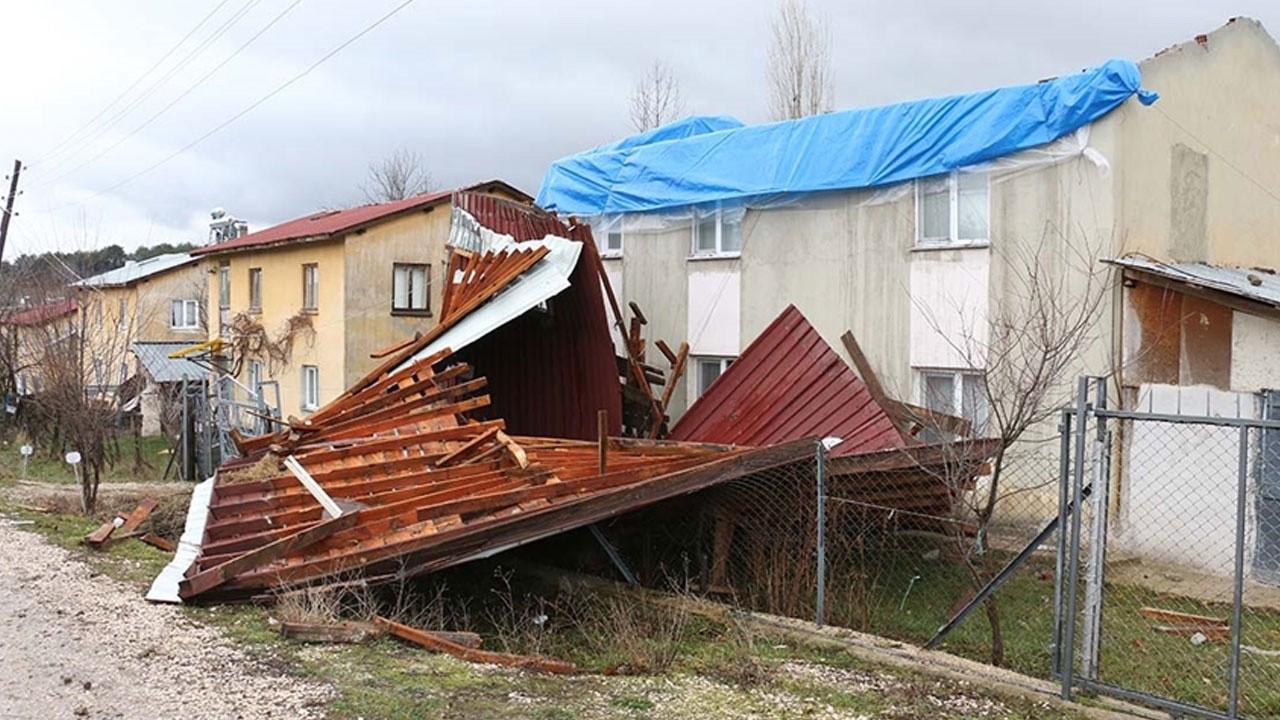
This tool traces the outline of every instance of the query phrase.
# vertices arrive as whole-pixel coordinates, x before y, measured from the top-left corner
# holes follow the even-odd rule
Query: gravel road
[[[50,720],[85,718],[136,718],[142,720],[256,718],[323,718],[325,702],[333,695],[331,688],[284,675],[251,659],[215,629],[190,621],[177,607],[149,605],[136,590],[95,572],[64,550],[0,517],[0,718]]]

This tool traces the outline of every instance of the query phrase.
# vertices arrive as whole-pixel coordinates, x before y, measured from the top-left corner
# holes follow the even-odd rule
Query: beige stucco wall
[[[206,331],[203,321],[200,328],[193,330],[178,330],[171,327],[170,316],[171,300],[197,300],[201,306],[201,315],[203,319],[206,299],[207,274],[198,262],[193,264],[145,279],[135,286],[133,302],[135,331],[132,340],[154,342],[200,342]]]
[[[438,321],[445,269],[445,245],[448,239],[451,219],[449,205],[441,205],[372,226],[364,232],[347,236],[344,249],[346,294],[345,311],[348,332],[344,357],[344,387],[354,382],[374,368],[379,361],[371,358],[370,353],[434,327]],[[426,263],[430,265],[430,315],[408,314],[392,314],[393,267],[394,263]]]
[[[1275,267],[1280,261],[1280,201],[1275,197],[1280,180],[1280,49],[1258,22],[1241,18],[1207,35],[1204,42],[1187,41],[1141,63],[1143,85],[1161,93],[1161,100],[1150,108],[1128,107],[1122,132],[1126,158],[1120,177],[1120,219],[1132,248],[1162,260],[1203,261],[1226,265]]]

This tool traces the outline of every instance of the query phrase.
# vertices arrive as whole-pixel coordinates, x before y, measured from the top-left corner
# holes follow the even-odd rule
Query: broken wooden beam
[[[1152,607],[1144,606],[1139,609],[1139,613],[1148,618],[1176,624],[1184,624],[1214,626],[1229,626],[1229,620],[1224,617],[1217,617],[1198,615]]]
[[[168,539],[153,533],[147,533],[139,537],[139,541],[166,552],[174,552],[176,549],[176,544]]]
[[[436,634],[416,629],[376,615],[373,622],[391,635],[433,651],[440,652],[471,662],[500,665],[556,674],[575,674],[578,668],[572,663],[534,656],[526,656],[488,651],[470,648],[444,638]]]
[[[116,528],[115,521],[108,521],[102,525],[96,530],[84,537],[82,543],[95,547],[101,547],[111,535]]]
[[[153,498],[146,498],[140,502],[136,508],[127,516],[120,528],[121,534],[129,534],[135,532],[158,505],[159,501]]]

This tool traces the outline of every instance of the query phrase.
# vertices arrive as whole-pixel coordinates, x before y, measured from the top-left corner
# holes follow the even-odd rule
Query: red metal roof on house
[[[23,326],[32,326],[73,313],[78,309],[78,304],[75,298],[68,298],[38,306],[5,314],[2,320],[4,324]]]
[[[670,439],[761,446],[815,436],[842,438],[843,442],[832,449],[832,455],[848,455],[904,446],[902,437],[885,411],[877,404],[862,381],[794,306],[788,306],[682,416],[670,433]]]
[[[328,210],[315,213],[237,238],[194,250],[190,253],[197,256],[273,246],[296,241],[331,238],[404,213],[424,209],[448,202],[456,190],[444,190],[415,196],[401,200],[360,206],[343,210]],[[520,190],[501,181],[494,180],[467,187],[462,190],[483,190],[500,189],[525,197],[529,197]]]

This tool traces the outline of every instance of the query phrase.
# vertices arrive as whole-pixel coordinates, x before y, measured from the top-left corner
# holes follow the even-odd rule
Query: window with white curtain
[[[742,246],[741,214],[727,214],[723,209],[695,211],[692,223],[692,251],[694,256],[735,256],[740,253]]]
[[[954,172],[920,179],[916,183],[917,217],[917,247],[945,247],[986,244],[989,240],[989,179],[985,173]]]
[[[430,264],[417,264],[395,263],[393,267],[393,312],[419,313],[426,314],[430,312]]]
[[[171,301],[171,328],[177,330],[192,330],[199,329],[199,306],[197,300],[189,299],[176,299]]]

